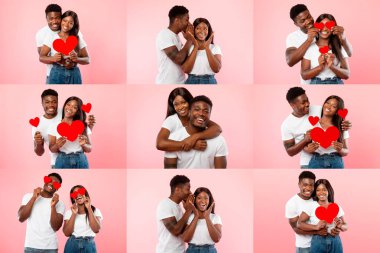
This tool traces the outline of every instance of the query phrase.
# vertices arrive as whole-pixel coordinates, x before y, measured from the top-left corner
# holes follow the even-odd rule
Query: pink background
[[[60,200],[64,202],[67,211],[71,206],[69,194],[70,190],[74,185],[81,184],[88,190],[93,205],[101,210],[104,217],[99,234],[97,234],[95,239],[98,252],[125,252],[126,242],[126,200],[125,195],[126,175],[125,171],[119,170],[99,170],[93,171],[75,170],[61,170],[57,172],[62,176],[63,181],[62,186],[57,193],[59,194]],[[43,186],[43,177],[53,171],[49,170],[41,170],[37,174],[34,169],[20,171],[12,169],[0,170],[0,199],[2,203],[0,210],[2,217],[2,222],[3,228],[0,232],[1,243],[2,252],[22,252],[24,246],[26,226],[26,221],[20,224],[17,214],[18,210],[21,205],[21,201],[25,193],[32,193],[35,188]],[[58,232],[59,244],[59,252],[63,252],[64,246],[67,240],[62,231],[62,227]]]
[[[158,33],[169,25],[168,13],[171,8],[176,5],[183,5],[189,10],[190,20],[191,24],[197,17],[203,17],[208,19],[214,31],[214,42],[221,47],[223,55],[222,58],[222,68],[220,72],[215,75],[219,84],[253,84],[253,2],[249,0],[225,1],[189,1],[181,0],[177,1],[171,0],[154,1],[140,0],[129,0],[127,4],[127,83],[132,84],[154,84],[158,68],[155,47],[156,37]]]
[[[317,179],[324,178],[328,179],[334,189],[336,203],[342,206],[345,213],[345,217],[349,230],[340,234],[345,253],[370,252],[380,252],[380,247],[378,241],[378,234],[374,228],[375,224],[380,224],[378,197],[378,179],[380,175],[380,171],[368,170],[347,170],[343,171],[325,170],[314,171]],[[299,192],[298,181],[299,170],[255,170],[254,175],[254,211],[255,215],[254,224],[254,234],[255,240],[254,253],[271,252],[295,252],[295,240],[294,233],[285,217],[285,204],[290,198]]]
[[[122,0],[99,1],[85,0],[58,0],[53,3],[59,4],[64,12],[71,9],[78,14],[80,25],[80,30],[83,34],[84,38],[88,45],[87,49],[90,56],[90,65],[79,65],[82,76],[83,83],[125,83],[126,77],[125,73],[126,65],[126,1]],[[0,29],[4,36],[0,43],[2,54],[0,61],[2,68],[0,79],[0,83],[29,84],[38,84],[45,83],[46,79],[46,65],[40,62],[36,47],[35,36],[38,30],[46,25],[45,8],[53,2],[51,0],[27,1],[17,2],[10,0],[2,0],[2,6],[0,10]]]
[[[146,170],[128,170],[127,173],[127,222],[128,226],[127,231],[127,252],[149,253],[154,252],[158,239],[157,235],[156,210],[158,203],[170,195],[170,188],[169,184],[172,177],[178,174],[184,174],[190,179],[191,189],[193,193],[196,188],[203,186],[209,188],[213,195],[215,202],[215,213],[221,216],[222,222],[222,239],[216,245],[219,253],[229,252],[244,253],[253,252],[253,190],[252,183],[253,179],[252,172],[246,170],[222,171],[192,170],[183,171],[163,170],[160,171],[144,169]]]
[[[374,0],[369,0],[364,2],[358,1],[354,1],[347,4],[347,1],[342,0],[330,1],[298,1],[294,0],[288,1],[275,0],[263,1],[254,1],[254,55],[255,59],[254,64],[254,84],[277,84],[292,83],[296,84],[300,83],[300,63],[290,68],[286,63],[285,55],[286,45],[286,39],[287,35],[298,29],[293,23],[289,16],[290,8],[299,3],[304,3],[310,11],[315,20],[321,13],[331,13],[336,19],[338,24],[344,27],[346,35],[353,47],[353,55],[349,60],[351,74],[346,83],[363,83],[368,84],[380,82],[378,61],[380,37],[378,33],[372,32],[378,21],[378,16],[379,2]]]
[[[346,168],[379,168],[380,162],[378,151],[374,146],[376,141],[380,139],[380,115],[373,109],[378,107],[377,103],[380,92],[380,87],[367,85],[365,86],[348,86],[342,87],[332,86],[327,89],[323,87],[310,86],[304,87],[312,105],[322,105],[326,98],[331,95],[338,95],[344,100],[345,106],[348,110],[347,120],[351,121],[353,126],[349,133],[351,137],[348,139],[349,151],[349,155],[343,158]],[[290,87],[280,86],[281,85],[271,86],[260,85],[254,87],[253,94],[253,100],[254,108],[251,114],[255,116],[256,120],[252,130],[254,137],[253,154],[254,168],[299,168],[299,155],[292,157],[288,156],[283,145],[281,138],[281,124],[292,111],[292,109],[286,99],[286,93]]]
[[[126,164],[125,153],[126,155],[126,142],[125,87],[119,86],[95,85],[97,86],[57,86],[51,87],[59,93],[59,107],[61,110],[66,99],[71,96],[77,96],[81,98],[84,103],[92,103],[92,108],[90,113],[96,117],[96,124],[91,136],[92,146],[92,152],[86,154],[89,160],[90,168],[125,168]],[[3,146],[0,161],[0,168],[12,168],[16,169],[25,168],[50,168],[50,157],[47,152],[48,148],[45,144],[45,153],[42,157],[35,155],[33,147],[32,127],[29,123],[29,119],[42,116],[44,113],[41,103],[41,94],[47,86],[43,87],[39,85],[26,85],[20,86],[4,85],[0,87],[0,94],[8,94],[5,96],[1,96],[0,102],[1,108],[5,109],[3,113],[3,120],[0,126],[0,130],[3,134],[2,140]]]
[[[166,116],[167,104],[167,100],[169,93],[177,86],[127,86],[127,106],[128,110],[127,119],[128,123],[127,132],[127,168],[163,168],[163,162],[164,152],[156,149],[156,137]],[[210,119],[219,124],[223,130],[222,134],[227,143],[229,154],[227,157],[227,168],[243,168],[252,167],[253,163],[252,155],[254,146],[252,129],[254,125],[254,118],[252,114],[252,102],[253,86],[221,86],[217,87],[205,86],[186,86],[193,96],[200,95],[206,95],[213,101],[213,108]]]

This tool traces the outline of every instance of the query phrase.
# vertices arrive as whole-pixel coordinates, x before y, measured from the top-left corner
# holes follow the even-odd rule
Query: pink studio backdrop
[[[53,2],[62,7],[62,11],[71,10],[75,11],[78,15],[80,24],[80,29],[88,46],[87,49],[90,56],[90,65],[79,65],[82,76],[83,83],[119,83],[117,84],[125,83],[126,77],[125,73],[126,65],[126,18],[126,1],[121,0],[99,1],[83,0],[79,1],[71,0],[58,0]],[[0,28],[4,36],[0,43],[2,50],[2,56],[0,60],[0,64],[2,67],[0,83],[25,84],[41,84],[46,82],[46,65],[40,62],[36,47],[35,36],[38,30],[47,24],[45,16],[45,8],[53,1],[48,0],[15,2],[10,0],[2,0],[2,7],[0,10]]]
[[[345,213],[344,216],[348,225],[348,231],[340,233],[340,235],[345,253],[370,252],[379,252],[378,235],[373,225],[380,223],[378,198],[378,193],[377,188],[380,172],[372,170],[349,170],[344,171],[324,170],[314,171],[317,179],[326,178],[332,184],[335,194],[335,200],[343,209]],[[255,241],[254,250],[255,253],[273,252],[295,252],[295,238],[294,233],[285,217],[285,204],[290,198],[299,192],[298,183],[298,178],[300,171],[294,170],[255,170],[254,175],[254,201],[255,205],[254,232]]]
[[[191,1],[181,0],[177,1],[171,0],[156,1],[138,0],[127,1],[127,83],[132,84],[154,84],[158,68],[155,47],[156,37],[161,30],[169,26],[168,12],[174,5],[183,5],[189,10],[190,20],[191,24],[197,17],[203,17],[208,19],[214,31],[214,43],[220,46],[223,54],[222,59],[222,68],[220,72],[215,75],[219,84],[253,84],[253,78],[253,2],[248,0],[228,1]]]
[[[125,168],[126,164],[125,153],[126,155],[126,136],[125,95],[125,88],[121,86],[95,85],[97,86],[57,86],[51,87],[59,93],[59,104],[58,108],[62,108],[66,99],[71,96],[77,96],[81,98],[84,103],[92,103],[92,108],[90,113],[96,117],[96,124],[91,135],[92,147],[92,153],[86,153],[91,168]],[[5,133],[2,140],[4,146],[0,160],[0,168],[12,168],[16,169],[33,168],[50,168],[50,157],[48,153],[48,148],[45,144],[45,154],[42,156],[37,156],[34,152],[32,133],[32,127],[29,123],[29,119],[37,117],[41,117],[44,113],[41,103],[41,92],[50,87],[37,85],[6,85],[0,86],[0,94],[2,94],[0,101],[1,108],[6,108],[3,118],[4,120],[0,127],[1,132]]]
[[[170,196],[170,189],[169,182],[176,174],[184,174],[190,179],[191,191],[194,192],[196,188],[203,186],[209,188],[212,193],[215,200],[215,213],[221,216],[222,222],[222,239],[216,245],[218,252],[222,253],[231,252],[242,253],[253,252],[253,181],[252,172],[247,170],[222,171],[188,170],[183,173],[178,173],[178,171],[168,170],[159,171],[155,170],[143,169],[145,170],[127,170],[127,225],[127,252],[132,252],[147,253],[154,252],[158,241],[157,233],[156,214],[156,209],[159,202]]]
[[[127,106],[128,110],[127,119],[128,123],[127,132],[127,168],[163,168],[164,152],[156,149],[156,137],[166,116],[168,94],[178,86],[154,86],[149,87],[145,86],[129,85],[127,88]],[[252,129],[254,124],[254,119],[252,115],[251,99],[253,91],[252,86],[221,86],[217,87],[205,86],[185,86],[194,96],[201,95],[206,95],[213,101],[213,107],[210,119],[219,124],[223,130],[222,134],[226,140],[229,152],[227,159],[227,168],[248,168],[252,167],[252,155],[254,146]]]
[[[331,95],[338,95],[344,100],[345,106],[348,110],[347,120],[351,121],[353,126],[349,133],[351,137],[348,139],[349,151],[349,155],[343,158],[346,168],[379,168],[380,162],[377,149],[372,146],[380,137],[380,115],[376,112],[372,110],[377,107],[378,95],[380,92],[380,87],[373,85],[366,85],[364,86],[330,86],[329,88],[318,86],[308,86],[304,87],[308,96],[311,105],[322,105],[326,98]],[[253,159],[255,168],[299,168],[299,154],[293,157],[288,156],[283,145],[281,138],[281,124],[292,111],[292,109],[286,99],[286,94],[290,86],[269,86],[261,85],[255,87],[253,91],[254,96],[253,100],[254,106],[253,114],[257,119],[261,119],[259,123],[255,124],[252,130],[254,134]]]
[[[95,171],[61,170],[57,172],[62,176],[63,181],[62,186],[58,192],[60,200],[64,202],[66,210],[71,209],[71,205],[69,194],[70,190],[74,185],[81,184],[87,189],[90,195],[92,204],[96,207],[100,209],[104,218],[101,224],[101,229],[95,238],[98,252],[126,252],[126,230],[125,226],[126,222],[126,200],[125,196],[126,174],[124,170],[97,170]],[[1,205],[0,210],[2,217],[3,228],[0,233],[0,240],[2,247],[2,252],[23,252],[26,228],[26,221],[20,224],[17,214],[23,196],[27,193],[32,193],[35,188],[43,186],[43,177],[53,171],[49,170],[41,170],[37,174],[34,169],[24,170],[21,174],[20,171],[12,169],[0,170],[0,198],[3,203],[7,203]],[[63,252],[64,246],[67,240],[62,231],[62,227],[58,232],[59,244],[59,252]]]
[[[254,7],[254,29],[255,33],[254,48],[254,54],[255,58],[254,67],[255,84],[277,84],[292,83],[296,84],[300,83],[300,63],[292,67],[288,66],[285,59],[286,41],[287,35],[298,29],[293,23],[289,16],[290,8],[297,4],[302,3],[306,5],[315,20],[321,13],[331,13],[336,19],[338,24],[344,27],[346,35],[353,47],[353,55],[349,60],[351,72],[350,78],[345,82],[351,84],[363,83],[367,84],[380,83],[378,60],[379,50],[380,37],[379,34],[373,32],[373,24],[377,23],[378,10],[380,6],[379,2],[375,0],[369,0],[364,3],[359,1],[350,2],[350,4],[343,0],[323,2],[319,1],[300,1],[292,0],[288,1],[274,0],[265,1],[259,0],[255,0]]]

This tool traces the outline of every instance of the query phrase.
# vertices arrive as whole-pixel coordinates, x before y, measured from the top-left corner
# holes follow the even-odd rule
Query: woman
[[[40,52],[40,61],[47,64],[53,64],[47,83],[50,84],[82,84],[81,74],[77,64],[89,64],[89,56],[86,48],[86,44],[82,37],[78,36],[79,28],[79,20],[77,14],[72,11],[66,11],[62,16],[61,27],[61,31],[53,35],[46,38]],[[78,45],[67,56],[57,51],[53,47],[53,42],[57,39],[62,39],[65,43],[69,36],[75,36],[78,40]]]
[[[189,55],[185,61],[182,66],[183,71],[188,74],[188,78],[185,83],[188,84],[218,84],[214,77],[215,73],[219,72],[221,68],[221,57],[222,55],[220,47],[214,44],[213,41],[214,36],[211,25],[207,19],[203,18],[198,18],[193,22],[194,30],[193,44],[189,51]]]
[[[314,127],[319,127],[325,130],[332,126],[336,127],[340,133],[339,137],[337,141],[333,141],[329,147],[325,148],[321,147],[318,143],[314,142],[305,147],[305,151],[313,154],[313,155],[309,163],[308,168],[344,168],[344,165],[342,157],[348,155],[349,152],[348,147],[348,140],[349,136],[348,131],[343,131],[341,128],[342,122],[343,120],[338,114],[339,109],[344,109],[344,102],[342,98],[333,95],[328,97],[325,101],[323,105],[320,121]]]
[[[214,210],[215,208],[215,203],[212,195],[209,189],[201,187],[196,189],[194,193],[195,203],[195,208],[189,218],[183,234],[183,240],[188,243],[189,243],[189,247],[187,248],[186,253],[216,253],[215,243],[219,242],[221,238],[222,234],[222,224],[220,216],[215,214]]]
[[[297,227],[305,231],[316,231],[326,227],[328,233],[325,237],[317,234],[313,235],[311,243],[311,253],[318,253],[322,252],[329,253],[343,253],[342,243],[339,235],[331,235],[332,228],[339,231],[347,231],[348,227],[345,221],[343,216],[344,212],[340,206],[337,216],[331,224],[326,223],[326,221],[322,221],[317,218],[315,214],[317,208],[321,206],[326,208],[332,203],[334,203],[334,191],[331,185],[328,180],[324,179],[320,179],[316,181],[314,191],[312,195],[315,201],[308,210],[304,210],[299,217],[297,224]]]
[[[98,233],[101,227],[99,222],[104,219],[99,209],[94,207],[91,203],[90,197],[88,192],[82,185],[76,185],[70,189],[70,198],[72,205],[71,209],[67,210],[64,216],[64,222],[63,231],[66,237],[70,237],[65,244],[64,253],[79,253],[83,252],[90,253],[95,253],[97,252],[94,238],[96,233]]]
[[[62,122],[72,125],[73,122],[78,120],[82,122],[84,126],[84,131],[73,141],[69,141],[67,138],[60,135],[57,130],[57,125],[51,127],[48,132],[49,134],[49,147],[51,152],[55,153],[59,153],[55,163],[55,168],[89,168],[88,160],[84,152],[90,153],[92,148],[89,137],[91,130],[87,127],[86,118],[86,113],[82,109],[82,105],[83,103],[81,99],[73,96],[68,98],[65,102],[63,107],[62,118]]]
[[[322,14],[317,18],[316,22],[321,24],[324,26],[320,31],[315,43],[311,44],[305,54],[301,64],[301,75],[304,80],[308,80],[311,79],[311,84],[343,84],[342,79],[348,79],[350,74],[348,62],[348,56],[342,45],[341,41],[337,35],[334,35],[330,26],[332,20],[336,26],[337,24],[335,18],[329,14]],[[322,53],[318,50],[325,47],[328,47],[326,53]]]
[[[187,151],[194,149],[202,151],[206,149],[207,145],[204,139],[211,139],[217,137],[222,131],[220,127],[214,122],[210,121],[207,129],[206,130],[192,135],[182,141],[175,141],[169,140],[169,135],[182,127],[186,127],[189,123],[189,113],[190,109],[189,107],[190,103],[193,98],[192,94],[185,88],[180,87],[171,91],[168,98],[168,101],[166,118],[157,136],[156,145],[157,149],[170,152],[179,151]]]

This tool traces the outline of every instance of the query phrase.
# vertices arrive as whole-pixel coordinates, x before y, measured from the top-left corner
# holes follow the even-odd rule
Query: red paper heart
[[[71,193],[70,196],[72,199],[76,199],[78,194],[78,193],[79,192],[75,191]]]
[[[318,219],[323,220],[330,224],[330,222],[331,224],[337,215],[338,215],[339,211],[339,207],[337,204],[333,203],[332,203],[326,208],[322,206],[320,206],[316,209],[315,214],[316,215]]]
[[[50,177],[46,176],[44,176],[44,183],[46,184],[52,182],[52,179]]]
[[[319,52],[322,54],[324,54],[328,53],[329,49],[329,47],[328,46],[324,46],[319,48]]]
[[[40,121],[39,117],[35,117],[34,119],[30,119],[29,122],[32,126],[37,127],[38,126]]]
[[[79,194],[83,196],[84,196],[86,191],[85,188],[79,188],[78,190],[71,193],[70,196],[71,198],[76,199],[78,195]]]
[[[57,182],[53,182],[53,186],[57,191],[61,186],[61,184]]]
[[[314,27],[320,30],[322,30],[324,26],[324,24],[323,23],[319,23],[315,22],[314,25]]]
[[[338,110],[338,114],[341,118],[345,119],[345,117],[346,117],[348,113],[348,109],[340,109]]]
[[[85,195],[86,190],[84,189],[86,188],[79,188],[78,191],[79,194],[84,195]]]
[[[312,126],[316,125],[319,121],[319,117],[317,116],[309,116],[309,118],[308,119]]]
[[[325,132],[321,127],[316,127],[311,130],[310,135],[312,140],[319,143],[323,148],[327,148],[331,145],[332,141],[336,141],[339,138],[340,134],[339,129],[334,126],[330,126]]]
[[[67,124],[66,122],[62,122],[57,126],[57,130],[60,135],[65,137],[70,141],[72,142],[76,140],[78,136],[78,135],[82,134],[84,130],[84,126],[83,122],[79,120],[74,120],[71,125]]]
[[[81,108],[83,108],[81,109],[87,113],[89,113],[91,111],[92,105],[91,103],[86,103],[88,104],[83,104]]]
[[[325,23],[326,28],[330,30],[333,29],[331,28],[335,26],[335,22],[333,21],[329,21]]]
[[[61,53],[65,55],[69,55],[70,52],[77,46],[78,42],[78,40],[76,36],[69,36],[66,40],[66,42],[61,39],[58,39],[54,40],[53,45],[53,47],[56,51]]]

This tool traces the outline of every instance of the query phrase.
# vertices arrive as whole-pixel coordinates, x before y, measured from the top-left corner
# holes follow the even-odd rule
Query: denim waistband
[[[328,81],[331,80],[336,80],[341,78],[335,77],[331,77],[323,79],[322,79],[318,77],[315,77],[310,80]]]
[[[190,247],[193,248],[214,248],[214,244],[197,245],[195,244],[190,243],[188,244],[190,249]]]
[[[191,75],[191,77],[202,78],[209,78],[214,77],[214,74],[199,75],[189,74],[189,78]]]
[[[53,67],[64,69],[66,69],[65,65],[63,64],[57,63],[53,63]],[[75,69],[73,68],[77,67],[77,64],[75,64],[68,70]]]
[[[95,238],[91,236],[83,236],[77,237],[73,235],[71,235],[70,238],[77,240],[92,240]]]
[[[330,157],[337,156],[341,156],[339,153],[335,152],[331,153],[322,154],[322,155],[318,153],[314,153],[315,156],[320,157],[325,157],[329,156]]]
[[[76,151],[78,152],[73,152],[69,153],[59,152],[59,154],[66,155],[79,155],[85,153],[82,151]]]

